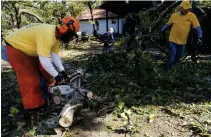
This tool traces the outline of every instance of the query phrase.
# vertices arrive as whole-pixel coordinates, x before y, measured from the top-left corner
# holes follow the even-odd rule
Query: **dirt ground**
[[[157,106],[153,113],[148,113],[147,108],[151,108],[153,106],[144,106],[143,110],[147,112],[143,114],[132,113],[131,120],[136,126],[137,131],[133,135],[129,135],[123,126],[125,121],[123,118],[118,118],[112,113],[105,114],[104,116],[98,117],[92,116],[83,118],[79,123],[73,125],[72,127],[64,129],[58,126],[52,130],[58,128],[58,133],[54,132],[54,135],[47,135],[45,136],[60,137],[62,136],[67,137],[124,137],[128,136],[143,137],[198,137],[203,136],[195,132],[198,130],[206,129],[210,130],[205,132],[210,134],[206,136],[209,137],[211,133],[211,105],[209,101],[205,103],[187,104],[180,104],[174,109],[169,109],[165,106]],[[1,118],[2,122],[1,127],[1,132],[2,136],[6,137],[13,136],[21,136],[25,133],[29,134],[33,130],[26,126],[24,126],[21,130],[17,129],[17,122],[22,122],[23,117],[21,101],[19,90],[17,84],[16,76],[15,75],[11,68],[6,62],[2,61],[1,76],[2,80],[1,88],[2,86],[1,95]],[[102,45],[98,46],[84,46],[83,49],[79,48],[70,49],[70,50],[61,52],[61,57],[66,60],[70,60],[75,57],[84,54],[92,54],[101,53],[102,49]],[[15,107],[19,109],[19,111],[15,117],[9,116],[11,107]],[[177,110],[183,109],[187,106],[187,110],[181,111],[184,113],[180,115],[177,112]],[[42,128],[47,128],[47,126],[43,126]],[[48,118],[49,120],[50,116],[49,114]]]

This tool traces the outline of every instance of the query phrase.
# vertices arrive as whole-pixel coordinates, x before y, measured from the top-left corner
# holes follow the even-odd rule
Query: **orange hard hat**
[[[59,29],[59,30],[62,34],[68,31],[69,30],[70,30],[76,33],[77,31],[78,33],[79,27],[79,22],[75,17],[71,16],[67,16],[65,17],[59,21],[59,26],[60,24]]]

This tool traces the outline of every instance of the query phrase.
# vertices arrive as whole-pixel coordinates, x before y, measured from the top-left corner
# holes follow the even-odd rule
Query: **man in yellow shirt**
[[[48,85],[43,85],[40,81],[44,79],[46,81],[50,84],[50,80],[53,76],[57,84],[62,81],[62,80],[65,75],[65,70],[63,66],[60,58],[58,54],[59,52],[59,46],[60,42],[67,43],[75,37],[77,37],[76,33],[79,29],[79,22],[75,18],[71,16],[67,16],[62,19],[57,26],[48,24],[31,24],[27,26],[21,28],[7,36],[6,35],[5,41],[6,45],[5,47],[9,62],[16,74],[19,86],[23,104],[24,108],[30,112],[32,118],[36,118],[37,109],[43,106],[46,101],[42,95],[42,90]],[[54,63],[58,70],[55,69],[50,60],[50,55]]]
[[[169,40],[170,44],[169,45],[169,49],[168,58],[166,63],[165,70],[167,70],[171,69],[174,63],[179,62],[180,58],[183,56],[185,47],[188,37],[191,27],[192,27],[197,31],[198,37],[197,43],[200,44],[202,44],[202,40],[201,42],[202,36],[202,31],[198,20],[195,14],[191,13],[189,10],[191,9],[191,5],[189,1],[183,1],[180,5],[180,11],[173,14],[171,16],[168,22],[161,30],[161,32],[163,32],[168,28],[171,26],[172,27],[170,33]]]

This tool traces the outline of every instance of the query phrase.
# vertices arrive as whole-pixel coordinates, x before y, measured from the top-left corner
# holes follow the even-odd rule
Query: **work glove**
[[[62,71],[58,74],[62,75],[62,76],[65,80],[69,77],[68,76],[65,70]]]
[[[200,37],[197,41],[197,44],[201,46],[202,46],[202,39]]]
[[[65,82],[64,76],[60,74],[59,74],[54,78],[56,82],[55,85],[58,85]]]

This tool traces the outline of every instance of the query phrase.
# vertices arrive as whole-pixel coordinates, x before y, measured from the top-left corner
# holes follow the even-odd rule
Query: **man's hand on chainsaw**
[[[54,78],[56,82],[54,86],[57,85],[64,83],[65,83],[65,79],[63,75],[59,73],[55,78]]]
[[[51,87],[56,86],[62,84],[64,84],[67,80],[68,82],[68,75],[65,71],[61,71],[63,72],[60,72],[57,76],[53,78],[53,80],[49,86]]]
[[[62,76],[66,81],[68,77],[68,76],[66,72],[67,71],[63,71],[58,74],[62,75]]]

